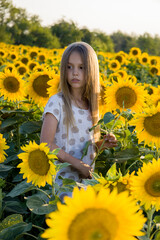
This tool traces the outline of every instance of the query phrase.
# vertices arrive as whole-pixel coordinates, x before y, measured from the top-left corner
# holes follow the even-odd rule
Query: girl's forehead
[[[74,61],[72,62],[76,61],[83,62],[81,54],[77,51],[73,51],[70,55],[68,61],[69,62],[71,62]]]

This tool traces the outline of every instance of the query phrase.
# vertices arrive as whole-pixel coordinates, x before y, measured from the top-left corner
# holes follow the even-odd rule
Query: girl
[[[79,182],[84,178],[91,178],[92,167],[90,166],[95,156],[95,144],[99,148],[103,142],[103,148],[108,147],[115,147],[117,143],[114,135],[105,136],[106,140],[104,144],[103,140],[99,141],[100,133],[98,126],[94,131],[89,131],[90,128],[97,123],[98,119],[99,85],[99,69],[98,60],[95,52],[89,44],[82,42],[76,42],[69,45],[65,50],[62,57],[60,71],[60,86],[61,92],[52,96],[49,100],[44,110],[43,117],[43,123],[41,133],[41,142],[47,142],[51,151],[56,148],[60,148],[61,149],[58,154],[59,161],[63,162],[67,162],[71,164],[71,166],[62,169],[57,173],[56,182],[61,186],[63,181],[57,177],[60,175],[63,177],[72,179]],[[82,153],[86,143],[90,140],[90,144],[88,148],[87,155],[82,158]],[[71,196],[71,193],[61,193],[59,198],[63,199],[64,195]]]

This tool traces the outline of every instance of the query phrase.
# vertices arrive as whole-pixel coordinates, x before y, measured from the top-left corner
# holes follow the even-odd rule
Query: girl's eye
[[[67,68],[70,69],[72,68],[71,65],[68,65]]]
[[[80,66],[80,69],[84,69],[84,67],[82,66]]]

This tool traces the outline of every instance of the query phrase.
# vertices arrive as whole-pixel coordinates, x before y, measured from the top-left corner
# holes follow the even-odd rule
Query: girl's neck
[[[73,104],[74,105],[79,108],[82,109],[88,110],[89,106],[87,99],[84,99],[82,96],[78,95],[71,95],[71,100]]]

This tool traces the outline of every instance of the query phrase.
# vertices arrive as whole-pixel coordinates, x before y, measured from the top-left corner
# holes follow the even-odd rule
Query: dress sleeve
[[[59,123],[61,111],[62,99],[56,95],[54,95],[50,97],[44,109],[44,111],[42,116],[42,120],[44,120],[44,117],[46,113],[50,113],[55,116]]]

